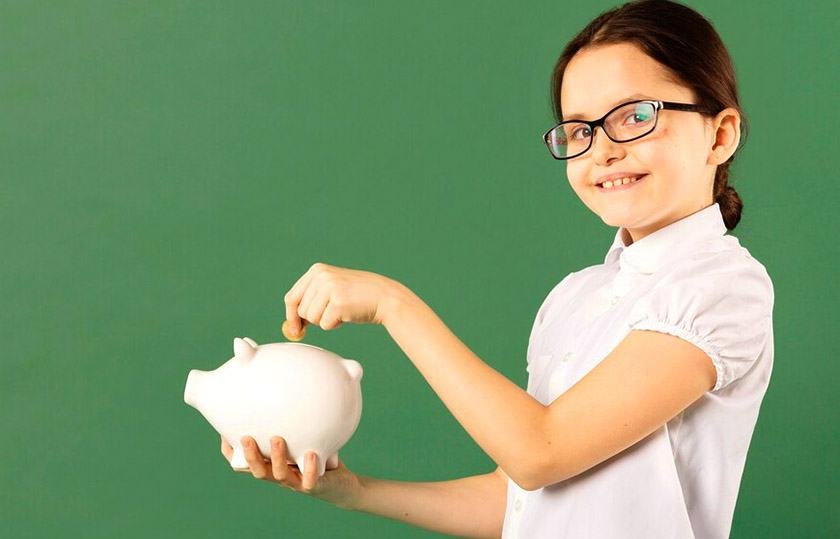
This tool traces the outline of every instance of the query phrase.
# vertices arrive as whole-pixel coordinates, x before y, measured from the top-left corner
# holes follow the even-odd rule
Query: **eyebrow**
[[[647,95],[640,93],[635,93],[612,104],[609,109],[611,109],[621,104],[637,99],[655,99]],[[577,119],[583,119],[583,115],[579,114],[572,114],[567,116],[565,114],[563,119],[564,121],[568,120]]]

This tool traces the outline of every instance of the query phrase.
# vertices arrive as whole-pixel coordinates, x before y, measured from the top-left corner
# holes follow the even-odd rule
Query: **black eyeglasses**
[[[586,152],[591,147],[595,129],[600,126],[605,134],[614,142],[621,143],[638,139],[651,133],[657,125],[658,111],[664,109],[705,113],[710,112],[701,105],[654,100],[636,100],[616,106],[599,119],[593,121],[579,120],[569,120],[560,123],[545,133],[543,139],[551,154],[555,159],[564,160],[576,157]]]

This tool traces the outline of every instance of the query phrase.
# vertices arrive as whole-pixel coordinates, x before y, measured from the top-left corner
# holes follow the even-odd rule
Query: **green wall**
[[[570,272],[602,261],[615,233],[581,203],[567,183],[564,165],[550,158],[540,137],[552,124],[548,98],[549,73],[566,40],[612,2],[84,2],[4,2],[0,8],[0,214],[2,323],[0,520],[9,537],[432,537],[436,534],[363,513],[351,513],[231,470],[219,452],[219,435],[182,397],[188,369],[213,369],[231,356],[234,336],[249,336],[260,342],[282,341],[283,294],[314,261],[382,273],[407,285],[482,359],[524,388],[526,346],[536,310],[552,286]],[[807,3],[705,1],[689,3],[713,21],[733,54],[752,131],[731,177],[746,205],[735,235],[766,266],[775,284],[775,368],[751,445],[733,523],[733,537],[821,537],[839,534],[837,484],[838,424],[836,411],[838,257],[837,4],[825,1]],[[381,326],[345,325],[331,332],[311,327],[306,340],[363,363],[364,412],[359,428],[340,454],[350,469],[362,475],[411,481],[436,481],[485,473],[496,467],[456,420]]]

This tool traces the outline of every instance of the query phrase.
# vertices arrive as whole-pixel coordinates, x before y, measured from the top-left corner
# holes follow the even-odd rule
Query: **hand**
[[[346,467],[338,456],[338,468],[327,469],[321,477],[317,477],[317,455],[313,452],[307,452],[306,473],[301,475],[300,468],[287,456],[285,439],[277,436],[271,438],[271,460],[267,461],[262,455],[252,437],[246,435],[241,440],[246,459],[249,464],[249,470],[235,470],[239,472],[250,472],[255,478],[269,481],[294,491],[316,497],[342,508],[347,508],[361,490],[361,484],[358,477]],[[233,448],[221,437],[221,452],[230,464],[233,452]]]
[[[337,328],[344,322],[383,324],[390,304],[397,291],[397,282],[384,276],[371,272],[338,267],[319,262],[312,265],[306,273],[300,277],[284,297],[286,308],[287,329],[293,335],[299,335],[307,322],[316,324],[325,330]]]

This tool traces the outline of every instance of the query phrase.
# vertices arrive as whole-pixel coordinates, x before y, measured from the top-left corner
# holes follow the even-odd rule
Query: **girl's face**
[[[594,131],[592,145],[585,154],[566,161],[568,179],[572,188],[583,202],[608,225],[627,229],[632,238],[624,241],[631,243],[671,223],[712,204],[712,192],[716,163],[710,157],[715,140],[714,121],[695,112],[660,110],[655,131],[639,139],[625,143],[615,143],[599,128]],[[646,98],[684,103],[698,103],[691,90],[668,79],[665,68],[632,44],[615,44],[580,50],[568,64],[561,85],[561,102],[564,120],[577,113],[582,119],[595,120],[623,101]],[[600,177],[619,172],[646,173],[647,177],[629,189],[606,192],[595,185]]]

